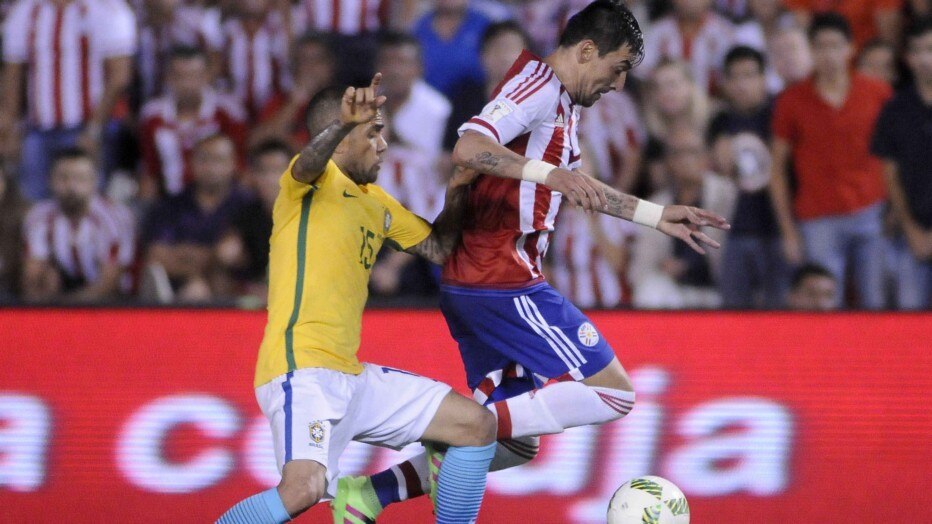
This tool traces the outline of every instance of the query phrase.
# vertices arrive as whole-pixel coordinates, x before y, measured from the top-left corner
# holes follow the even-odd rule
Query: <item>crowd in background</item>
[[[544,56],[554,48],[562,25],[586,0],[19,0],[2,2],[2,99],[0,103],[0,302],[31,303],[264,304],[272,207],[281,175],[309,138],[302,117],[314,93],[331,84],[367,85],[374,70],[382,72],[389,147],[377,182],[412,210],[430,221],[439,213],[458,126],[480,110],[523,48]],[[646,54],[621,93],[609,93],[581,115],[584,170],[621,190],[658,203],[698,205],[728,217],[734,227],[716,237],[724,247],[703,257],[660,233],[602,215],[589,216],[564,203],[546,261],[550,282],[581,307],[687,308],[928,309],[932,292],[932,24],[932,0],[642,0],[630,2],[645,34]],[[437,268],[407,254],[385,250],[372,270],[371,293],[384,296],[429,296],[437,292]]]

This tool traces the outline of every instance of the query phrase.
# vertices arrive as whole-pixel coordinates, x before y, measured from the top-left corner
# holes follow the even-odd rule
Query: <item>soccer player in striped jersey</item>
[[[705,226],[728,229],[726,219],[696,207],[661,206],[621,193],[580,171],[580,151],[577,133],[580,107],[590,107],[606,92],[622,89],[627,73],[643,57],[643,40],[637,21],[620,0],[596,0],[570,19],[556,51],[542,60],[526,51],[516,61],[482,112],[463,125],[453,154],[455,164],[482,172],[471,188],[461,243],[446,261],[442,273],[441,307],[453,337],[457,340],[474,397],[496,414],[499,445],[491,470],[519,464],[536,455],[537,436],[562,432],[567,428],[618,420],[633,408],[635,397],[631,382],[607,341],[585,315],[546,283],[541,268],[561,201],[658,229],[705,254],[702,244],[718,249],[719,245],[698,228]],[[361,482],[354,478],[340,484],[348,493],[338,495],[338,500],[370,501],[369,516],[374,517],[388,504],[432,488],[441,455],[429,449],[430,461],[422,455]],[[406,474],[426,461],[432,474],[415,479]]]
[[[292,162],[280,179],[280,192],[274,205],[270,256],[268,321],[258,358],[255,382],[257,401],[271,423],[276,459],[283,476],[279,486],[247,498],[228,510],[219,520],[222,524],[287,522],[319,501],[335,496],[339,457],[351,439],[397,449],[420,439],[449,444],[443,473],[440,477],[436,510],[438,523],[473,523],[481,504],[488,467],[495,450],[494,416],[478,404],[451,391],[449,386],[405,371],[359,362],[356,355],[360,340],[361,317],[368,293],[367,286],[374,258],[384,244],[442,263],[459,239],[463,209],[473,175],[461,168],[448,185],[445,209],[431,225],[406,209],[374,183],[386,145],[380,131],[384,125],[378,109],[386,98],[375,93],[381,76],[377,74],[368,88],[324,89],[309,102],[308,125],[312,140]],[[346,523],[361,524],[375,522],[352,505],[343,503]]]

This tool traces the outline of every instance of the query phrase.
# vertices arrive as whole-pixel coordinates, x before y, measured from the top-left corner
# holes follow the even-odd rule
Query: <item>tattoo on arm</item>
[[[608,207],[604,212],[609,215],[624,219],[629,221],[633,219],[634,213],[638,203],[639,199],[633,196],[622,193],[608,186],[604,186],[604,191],[608,205]]]
[[[295,163],[292,172],[295,179],[307,184],[312,184],[323,172],[336,147],[354,127],[343,125],[339,119],[336,119],[314,138],[310,142],[301,152],[298,159]]]
[[[512,153],[515,158],[513,158],[509,155],[498,155],[488,151],[484,151],[475,155],[472,159],[468,160],[465,167],[484,173],[490,174],[506,178],[520,178],[520,173],[523,166],[522,157]]]

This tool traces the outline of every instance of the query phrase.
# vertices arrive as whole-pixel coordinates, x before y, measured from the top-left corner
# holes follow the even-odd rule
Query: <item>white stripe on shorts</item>
[[[569,350],[571,358],[575,354],[576,360],[580,361],[580,365],[587,363],[587,359],[583,356],[576,345],[568,339],[568,338],[559,328],[551,326],[547,323],[534,302],[529,298],[531,297],[524,296],[530,308],[531,308],[545,328],[549,330],[561,339]]]
[[[570,362],[552,338],[548,337],[535,322],[531,320],[524,308],[523,303],[520,299],[524,297],[514,297],[513,300],[519,315],[538,335],[546,341],[567,367],[569,369],[576,367]]]

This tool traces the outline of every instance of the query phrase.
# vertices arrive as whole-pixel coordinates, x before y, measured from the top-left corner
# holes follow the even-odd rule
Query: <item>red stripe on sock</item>
[[[424,495],[424,492],[419,478],[417,472],[412,464],[408,461],[402,463],[398,466],[403,475],[405,481],[408,497],[409,499]]]
[[[603,402],[614,410],[623,415],[628,413],[633,408],[633,404],[618,398],[599,392],[598,395]]]
[[[512,423],[509,409],[507,405],[507,401],[502,401],[494,403],[498,416],[498,426],[497,439],[506,439],[512,437]]]

